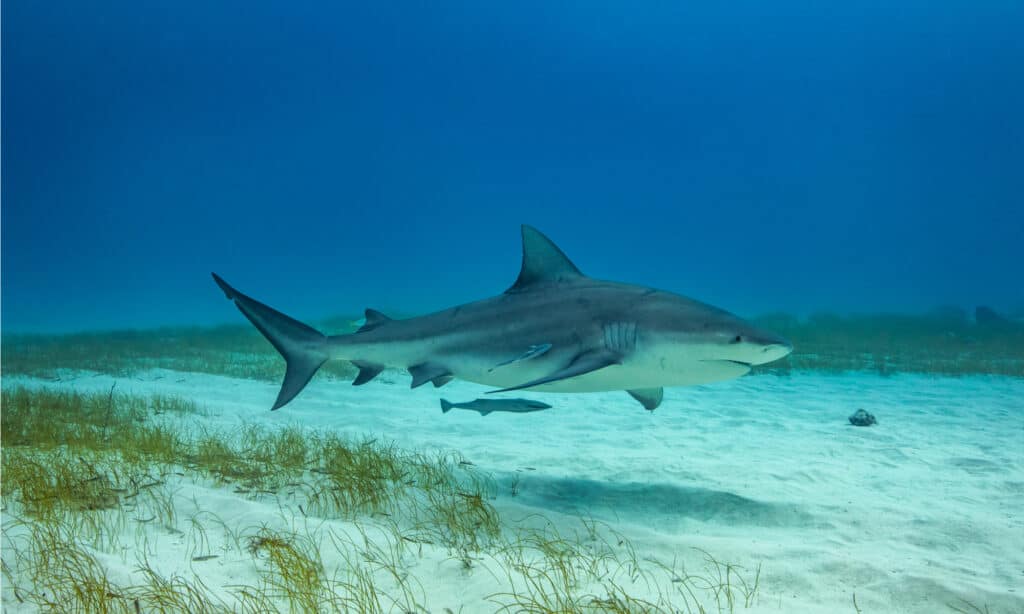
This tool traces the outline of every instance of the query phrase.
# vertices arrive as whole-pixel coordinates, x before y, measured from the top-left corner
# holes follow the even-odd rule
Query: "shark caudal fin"
[[[453,404],[445,399],[442,398],[440,401],[442,413],[446,413],[452,409]]]
[[[242,313],[267,339],[278,351],[287,363],[286,372],[281,388],[272,410],[276,410],[290,402],[306,385],[323,363],[328,360],[326,336],[315,329],[237,291],[213,272],[213,279]]]

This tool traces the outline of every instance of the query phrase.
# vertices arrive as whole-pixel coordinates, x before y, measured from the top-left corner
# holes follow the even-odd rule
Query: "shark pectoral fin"
[[[451,375],[450,371],[446,368],[440,365],[432,363],[421,363],[407,368],[412,378],[411,388],[416,388],[428,382],[446,377]]]
[[[359,360],[351,362],[360,370],[351,385],[357,386],[362,385],[370,381],[378,375],[384,370],[385,366],[378,364]]]
[[[635,389],[627,391],[632,397],[642,404],[645,409],[652,411],[660,405],[663,399],[664,389],[660,387],[658,388]]]
[[[454,379],[454,376],[450,375],[445,375],[443,376],[437,377],[431,380],[432,383],[435,388],[440,388]]]
[[[487,392],[489,394],[524,389],[574,377],[595,371],[612,365],[621,364],[622,359],[619,354],[603,349],[585,352],[577,355],[567,367],[547,376],[526,382],[517,386]]]

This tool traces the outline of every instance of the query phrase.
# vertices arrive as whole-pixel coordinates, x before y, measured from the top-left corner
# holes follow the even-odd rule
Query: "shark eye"
[[[733,344],[742,342],[744,340],[743,339],[742,335],[736,335],[731,341],[730,343],[734,343]]]

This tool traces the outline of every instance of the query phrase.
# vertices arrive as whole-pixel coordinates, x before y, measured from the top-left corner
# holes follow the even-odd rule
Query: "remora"
[[[539,392],[585,392],[625,390],[650,410],[660,405],[664,387],[702,384],[734,378],[747,373],[751,366],[776,360],[789,354],[793,346],[776,334],[760,329],[723,310],[674,293],[635,285],[599,280],[584,275],[552,241],[533,227],[522,226],[523,255],[520,275],[510,288],[498,296],[409,319],[392,319],[375,310],[366,309],[366,323],[354,334],[328,336],[234,289],[214,272],[214,281],[287,361],[286,374],[272,410],[286,405],[303,389],[321,365],[329,360],[350,360],[359,370],[353,385],[366,384],[387,367],[406,368],[412,376],[412,388],[431,382],[438,388],[455,378],[501,388],[492,392],[526,389]]]

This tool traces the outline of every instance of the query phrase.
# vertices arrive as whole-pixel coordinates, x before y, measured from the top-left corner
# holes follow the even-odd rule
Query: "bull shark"
[[[355,333],[328,336],[236,290],[214,272],[213,280],[249,321],[269,340],[286,361],[286,374],[272,410],[279,409],[294,399],[327,360],[349,360],[359,369],[352,385],[365,385],[387,367],[407,368],[413,389],[429,382],[439,388],[456,378],[498,388],[491,393],[519,390],[574,393],[624,390],[650,411],[662,404],[664,387],[704,384],[740,377],[753,367],[789,355],[793,346],[780,336],[758,328],[722,309],[667,291],[592,278],[583,274],[548,237],[527,224],[522,229],[522,266],[515,284],[497,296],[409,319],[392,319],[373,309],[365,310],[365,323]]]

